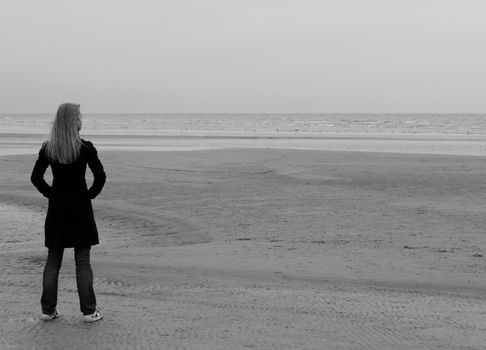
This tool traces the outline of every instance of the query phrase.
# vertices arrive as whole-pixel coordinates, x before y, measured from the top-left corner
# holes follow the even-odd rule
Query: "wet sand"
[[[130,150],[139,151],[186,151],[235,148],[256,149],[261,148],[307,150],[362,152],[385,152],[390,153],[486,156],[486,135],[478,134],[425,134],[403,133],[399,134],[357,133],[323,133],[301,132],[284,132],[196,131],[192,130],[187,132],[179,131],[168,131],[163,133],[130,135],[126,134],[117,135],[103,134],[83,134],[82,137],[95,143],[99,150],[120,151]],[[48,136],[40,134],[32,134],[0,133],[0,156],[14,154],[33,154],[38,152],[39,146]]]
[[[1,300],[0,349],[249,349],[482,349],[486,348],[485,216],[485,157],[471,156],[267,149],[223,149],[176,152],[100,151],[109,179],[101,196],[93,202],[102,242],[91,251],[97,297],[105,319],[97,324],[83,325],[77,299],[72,251],[67,249],[60,279],[58,307],[63,316],[51,323],[39,322],[42,270],[46,252],[43,246],[43,223],[47,202],[30,184],[29,178],[35,155],[0,156],[0,217],[2,224],[0,239],[0,296]]]

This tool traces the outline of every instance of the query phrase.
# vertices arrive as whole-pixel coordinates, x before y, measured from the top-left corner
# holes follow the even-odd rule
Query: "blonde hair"
[[[81,126],[80,104],[64,103],[59,106],[54,122],[53,120],[49,139],[46,146],[47,156],[50,160],[64,164],[68,164],[74,162],[79,155],[82,143],[79,133]]]

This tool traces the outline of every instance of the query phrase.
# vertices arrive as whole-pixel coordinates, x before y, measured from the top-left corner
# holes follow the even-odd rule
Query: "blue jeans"
[[[93,288],[93,275],[90,263],[90,252],[91,246],[74,248],[76,271],[76,277],[77,287],[80,303],[80,310],[84,315],[88,315],[94,313],[96,309],[96,300]],[[41,300],[42,310],[44,314],[52,314],[56,309],[57,302],[58,282],[59,271],[61,267],[62,263],[64,248],[49,248],[47,259],[44,269],[43,276],[43,290]]]

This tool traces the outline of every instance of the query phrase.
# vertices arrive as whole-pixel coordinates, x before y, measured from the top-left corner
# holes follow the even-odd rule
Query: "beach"
[[[0,350],[486,350],[486,97],[485,1],[190,1],[3,1],[0,6],[1,67],[0,108]]]
[[[0,240],[2,320],[0,327],[0,348],[11,349],[166,349],[483,349],[486,345],[486,283],[484,181],[485,165],[484,142],[474,140],[477,154],[459,146],[466,143],[449,138],[430,137],[421,144],[407,138],[389,138],[385,146],[372,146],[381,138],[346,138],[352,150],[317,148],[312,140],[299,141],[307,147],[292,147],[294,140],[263,138],[253,148],[232,139],[216,147],[209,147],[203,138],[191,138],[177,150],[160,149],[161,142],[171,144],[171,138],[157,141],[157,148],[146,149],[140,138],[105,136],[93,137],[108,177],[103,193],[92,202],[102,242],[91,250],[98,304],[106,318],[97,324],[84,325],[79,311],[72,249],[66,250],[60,277],[58,308],[63,316],[51,323],[39,322],[41,281],[46,250],[43,246],[43,229],[47,200],[35,191],[29,180],[36,154],[6,154],[0,157],[2,235]],[[22,142],[22,137],[3,135],[0,141]]]

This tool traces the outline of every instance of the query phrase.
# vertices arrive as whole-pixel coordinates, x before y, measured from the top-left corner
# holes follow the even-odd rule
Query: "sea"
[[[95,141],[100,149],[111,150],[158,151],[178,151],[229,148],[281,148],[338,151],[358,151],[416,153],[486,156],[486,114],[313,114],[299,113],[207,114],[113,114],[83,113],[82,137]],[[47,139],[54,114],[0,114],[0,155],[34,153],[42,140]]]
[[[282,113],[274,114],[257,114],[83,114],[83,129],[90,134],[129,135],[153,135],[183,132],[210,133],[214,132],[259,133],[277,133],[281,132],[298,134],[307,133],[319,134],[338,133],[369,133],[392,134],[465,134],[486,135],[486,114],[286,114]],[[0,119],[0,133],[21,133],[40,134],[47,133],[54,115],[50,114],[1,114]]]

